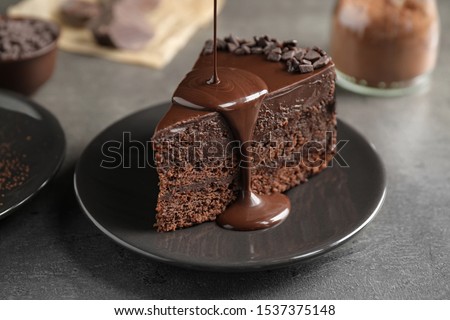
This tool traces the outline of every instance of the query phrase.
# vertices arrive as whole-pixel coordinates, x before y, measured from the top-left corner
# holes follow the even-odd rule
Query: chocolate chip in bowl
[[[0,87],[28,95],[32,94],[51,77],[55,66],[57,51],[57,40],[59,36],[59,27],[54,23],[34,18],[13,18],[0,16]]]

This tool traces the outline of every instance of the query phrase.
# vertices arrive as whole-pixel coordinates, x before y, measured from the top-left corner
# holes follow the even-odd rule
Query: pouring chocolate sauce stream
[[[212,78],[210,68],[201,68],[195,69],[188,74],[174,93],[173,102],[188,108],[199,109],[206,109],[218,112],[226,119],[234,135],[241,143],[240,151],[241,185],[241,191],[238,199],[227,208],[222,214],[217,217],[217,223],[221,226],[228,229],[245,231],[263,229],[275,226],[285,220],[289,213],[291,207],[289,199],[281,193],[275,193],[268,195],[258,195],[252,191],[251,183],[252,177],[251,167],[252,163],[251,154],[248,149],[251,145],[258,115],[262,102],[268,91],[267,85],[261,78],[247,71],[231,68],[218,67],[217,58],[217,0],[214,0],[214,68]]]

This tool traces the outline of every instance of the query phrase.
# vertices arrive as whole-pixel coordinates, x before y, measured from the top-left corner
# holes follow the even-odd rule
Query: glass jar
[[[347,89],[358,93],[389,96],[406,94],[414,91],[428,83],[430,75],[435,66],[438,51],[439,37],[439,21],[436,0],[339,0],[336,5],[333,16],[333,24],[331,42],[331,53],[336,66],[338,77],[338,84]]]

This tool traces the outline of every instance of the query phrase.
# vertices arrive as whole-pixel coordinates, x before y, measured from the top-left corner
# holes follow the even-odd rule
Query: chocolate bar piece
[[[67,0],[62,3],[60,10],[60,14],[63,22],[71,26],[76,27],[83,27],[89,24],[89,23],[100,15],[100,5],[96,3],[89,2],[81,0]]]
[[[100,45],[127,50],[139,50],[145,47],[148,42],[153,36],[153,32],[151,27],[145,19],[144,13],[141,9],[141,1],[121,0],[113,0],[103,3],[101,14],[95,22],[92,28],[93,34],[96,40]]]

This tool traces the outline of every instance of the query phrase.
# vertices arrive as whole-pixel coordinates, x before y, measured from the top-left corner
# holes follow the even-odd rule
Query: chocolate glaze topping
[[[270,62],[262,55],[253,54],[236,56],[236,55],[227,51],[218,50],[217,55],[217,62],[219,67],[229,67],[248,71],[265,80],[269,93],[264,100],[273,100],[298,88],[302,88],[303,96],[316,97],[317,91],[313,84],[322,81],[326,82],[329,77],[334,77],[334,63],[330,60],[327,65],[312,72],[303,74],[299,72],[290,73],[286,71],[286,66],[283,62],[274,63]],[[168,113],[160,120],[155,133],[170,129],[174,125],[179,126],[180,122],[187,123],[215,111],[204,108],[203,110],[197,109],[190,109],[173,103]],[[206,55],[202,54],[199,57],[193,69],[202,69],[206,68],[210,70],[214,69],[214,62],[211,55]],[[326,96],[316,98],[327,100]],[[220,38],[218,41],[218,49],[220,49]]]
[[[262,229],[274,226],[282,222],[288,215],[290,211],[290,201],[285,195],[278,193],[267,195],[258,195],[251,191],[251,173],[249,153],[247,149],[252,138],[261,104],[268,92],[268,88],[265,82],[255,74],[240,69],[230,68],[217,68],[217,39],[214,44],[213,68],[198,68],[191,71],[181,83],[175,92],[173,98],[173,103],[187,108],[214,111],[221,113],[228,123],[234,135],[241,143],[241,193],[236,202],[229,206],[217,219],[218,224],[225,228],[236,230],[253,230]],[[216,35],[217,0],[215,0],[214,33]]]

